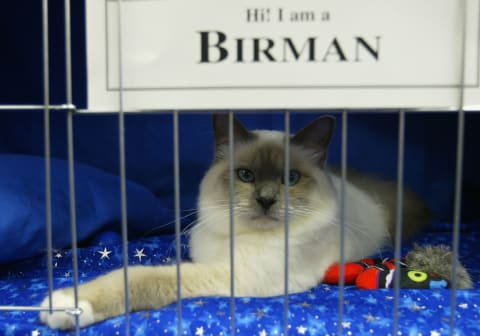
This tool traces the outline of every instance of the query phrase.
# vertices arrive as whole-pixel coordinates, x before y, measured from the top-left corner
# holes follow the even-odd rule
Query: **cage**
[[[218,335],[252,335],[299,334],[322,335],[345,334],[474,335],[479,333],[478,276],[480,265],[478,257],[479,217],[477,199],[480,194],[478,145],[480,120],[474,108],[467,109],[463,70],[458,71],[461,79],[453,89],[459,104],[442,108],[335,108],[328,105],[308,108],[215,108],[148,109],[131,113],[130,102],[122,96],[122,57],[107,66],[119,67],[117,82],[120,93],[117,111],[95,111],[90,108],[87,69],[87,36],[85,2],[57,2],[45,0],[32,2],[25,6],[12,2],[2,4],[4,51],[1,56],[0,135],[2,234],[5,244],[2,254],[0,328],[5,335],[60,335],[70,333],[52,329],[39,322],[39,311],[61,312],[75,319],[75,334]],[[330,114],[336,117],[337,123],[329,151],[328,163],[339,166],[343,183],[349,179],[347,166],[396,181],[397,209],[402,209],[404,187],[413,190],[428,202],[435,216],[433,223],[410,242],[397,239],[391,249],[381,252],[380,257],[395,257],[396,270],[400,268],[400,257],[412,249],[412,244],[446,244],[466,267],[473,279],[473,289],[459,289],[455,276],[448,289],[401,289],[398,275],[391,289],[359,290],[340,281],[338,285],[319,284],[302,293],[290,293],[286,284],[284,294],[271,297],[236,297],[234,281],[229,296],[183,297],[179,290],[177,301],[163,308],[126,313],[80,329],[79,320],[83,312],[76,297],[72,307],[39,307],[40,302],[55,289],[78,285],[114,269],[123,268],[124,279],[129,279],[128,265],[164,265],[189,259],[188,231],[195,222],[198,185],[213,159],[212,112],[227,114],[229,118],[229,135],[233,133],[233,115],[237,116],[250,128],[278,129],[293,134],[318,115]],[[117,19],[107,23],[121,28],[115,33],[122,34],[122,3],[136,2],[105,0],[100,6],[112,6]],[[250,12],[250,19],[267,20],[269,11]],[[478,1],[455,2],[461,14],[468,4],[478,7]],[[344,188],[340,198],[340,217],[345,216]],[[289,249],[288,223],[285,219],[285,250]],[[398,233],[402,230],[402,214],[399,210],[396,220]],[[235,256],[235,240],[232,234],[229,255]],[[476,49],[476,45],[460,44],[458,53],[462,54],[462,47]],[[277,262],[289,264],[288,252]],[[300,19],[309,20],[308,12],[298,12]],[[285,272],[282,281],[288,285],[289,273]],[[233,212],[226,225],[234,226]],[[124,307],[129,307],[129,295],[125,295]],[[176,274],[178,282],[182,275],[181,265]],[[230,162],[230,179],[235,173]]]

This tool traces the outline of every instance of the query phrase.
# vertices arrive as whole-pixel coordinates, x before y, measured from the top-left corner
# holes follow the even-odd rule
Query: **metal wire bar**
[[[395,232],[395,251],[394,253],[395,259],[394,263],[396,271],[394,275],[394,287],[393,328],[393,335],[397,335],[399,326],[399,308],[400,286],[400,265],[402,241],[403,213],[403,196],[404,174],[404,154],[405,150],[404,146],[405,142],[405,111],[401,110],[399,113],[398,140],[397,169],[397,192]]]
[[[64,307],[53,307],[29,306],[0,306],[0,311],[21,311],[40,312],[44,311],[49,312],[64,312],[73,315],[77,315],[82,313],[84,311],[80,308]]]
[[[235,244],[234,225],[234,192],[235,194],[234,171],[234,112],[229,110],[229,194],[230,234],[230,332],[232,336],[236,334],[235,326],[236,324],[235,317],[235,259],[234,248]]]
[[[455,327],[456,301],[457,289],[458,285],[456,276],[457,272],[457,264],[460,235],[461,208],[462,194],[463,163],[464,147],[464,137],[465,119],[464,102],[465,94],[464,92],[465,82],[466,32],[467,0],[461,2],[463,11],[462,28],[460,69],[458,112],[456,160],[455,187],[452,241],[452,267],[451,280],[452,278],[450,297],[450,315],[449,334],[453,336]]]
[[[388,108],[372,108],[368,109],[362,108],[354,109],[356,108],[348,108],[349,113],[383,113],[388,114],[398,112],[400,108],[407,112],[438,113],[449,113],[458,111],[458,106],[452,107],[454,106],[435,107],[427,108],[423,107],[419,108],[415,108],[404,106],[405,107]],[[143,113],[147,114],[151,113],[156,114],[171,114],[172,109],[137,109],[133,108],[123,111],[126,113]],[[100,114],[115,114],[119,112],[116,110],[93,110],[86,108],[88,109],[77,109],[75,112],[85,114],[91,113]],[[198,110],[189,109],[185,110],[182,110],[182,114],[211,114],[213,109],[200,109]],[[319,108],[313,109],[307,108],[295,109],[296,112],[314,113],[318,113],[321,111],[330,112],[332,109]],[[274,111],[270,108],[258,108],[253,111],[242,110],[242,113],[257,113],[264,112],[268,113]],[[474,106],[465,106],[464,111],[478,111]],[[37,109],[43,108],[42,104]],[[343,108],[340,107],[337,109],[341,110]]]
[[[79,282],[77,234],[76,209],[75,186],[74,159],[73,113],[73,110],[69,109],[67,115],[67,130],[68,164],[69,194],[70,204],[69,202],[70,212],[71,238],[72,244],[72,261],[74,302],[75,310],[79,310],[78,305],[79,300],[78,295],[78,286]],[[65,34],[65,60],[66,68],[65,75],[66,101],[68,105],[72,105],[72,83],[71,60],[71,23],[70,0],[64,0]],[[75,329],[76,335],[80,335],[79,314],[75,314]]]
[[[64,110],[71,109],[75,110],[76,106],[72,104],[65,104],[55,105],[45,104],[43,105],[0,105],[0,111],[3,110],[14,110],[18,111],[21,110],[43,110],[46,106],[50,110]]]
[[[48,299],[50,313],[52,310],[53,272],[52,220],[51,169],[50,123],[50,112],[49,108],[50,100],[49,69],[49,50],[48,19],[49,15],[48,10],[48,0],[43,0],[42,5],[42,18],[43,32],[42,36],[43,40],[43,72],[44,76],[43,80],[44,88],[44,107],[44,141],[45,163],[45,177],[46,219],[46,232],[48,280]]]
[[[342,113],[342,132],[341,155],[341,179],[340,202],[340,262],[339,285],[338,310],[338,334],[343,336],[344,298],[344,291],[345,281],[344,277],[345,251],[345,236],[346,214],[346,190],[347,168],[347,141],[348,113],[346,109]]]
[[[449,334],[454,335],[456,306],[456,297],[458,284],[457,281],[457,263],[459,246],[460,232],[461,208],[462,187],[461,185],[463,173],[463,159],[464,137],[464,128],[465,120],[463,108],[458,113],[457,144],[456,170],[455,181],[454,211],[452,240],[452,264],[450,308],[450,327]]]
[[[180,211],[180,174],[179,143],[179,133],[178,112],[176,109],[173,113],[173,132],[174,154],[174,175],[175,219],[176,252],[176,269],[177,291],[177,335],[182,335],[182,313],[181,290],[181,239],[180,232],[181,234]]]
[[[285,213],[284,216],[285,246],[284,265],[285,263],[284,280],[285,289],[284,294],[284,335],[288,335],[289,329],[289,285],[288,287],[289,281],[289,182],[288,184],[290,173],[290,111],[284,111],[284,130],[285,134],[284,141],[284,198]]]
[[[65,41],[65,71],[66,79],[65,77],[66,101],[67,105],[71,106],[73,105],[72,92],[72,63],[71,54],[72,56],[71,49],[71,11],[70,0],[64,0],[64,9]]]
[[[67,131],[68,153],[68,174],[69,178],[70,218],[72,247],[72,260],[73,282],[74,304],[75,308],[78,308],[78,287],[79,283],[78,256],[77,233],[76,210],[75,185],[74,160],[73,128],[73,111],[69,110],[67,116]],[[76,320],[75,326],[77,336],[80,332],[79,325],[79,316],[75,314]]]
[[[122,0],[117,0],[117,17],[118,61],[118,74],[119,112],[118,119],[119,141],[119,153],[120,175],[121,207],[121,219],[122,241],[122,246],[124,278],[124,294],[125,298],[124,302],[125,306],[125,332],[127,336],[131,335],[130,334],[129,297],[128,280],[128,238],[127,215],[126,175],[125,144],[125,130],[123,98],[123,74],[122,51]]]

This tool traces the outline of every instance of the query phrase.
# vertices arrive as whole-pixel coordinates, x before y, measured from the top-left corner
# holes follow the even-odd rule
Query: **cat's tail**
[[[421,231],[424,231],[433,220],[433,213],[427,202],[411,190],[405,189],[403,195],[402,231],[402,241],[410,239]],[[392,243],[395,241],[397,220],[397,195],[396,186],[394,183],[390,195],[385,197],[385,207],[388,213],[388,225],[390,236],[392,239]]]

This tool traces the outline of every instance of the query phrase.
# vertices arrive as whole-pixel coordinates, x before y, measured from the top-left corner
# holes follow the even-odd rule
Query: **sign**
[[[465,83],[464,102],[466,108],[480,108],[479,49],[480,0],[466,0],[467,11],[460,0],[391,0],[305,0],[235,1],[213,0],[125,0],[120,2],[113,0],[87,0],[88,111],[114,111],[119,109],[119,91],[121,83],[123,108],[128,111],[167,109],[251,109],[272,108],[276,109],[327,108],[409,108],[432,109],[459,108],[461,82]]]

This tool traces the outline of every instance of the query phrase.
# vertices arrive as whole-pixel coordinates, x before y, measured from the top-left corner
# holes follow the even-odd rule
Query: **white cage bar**
[[[289,231],[290,233],[289,224],[289,184],[286,182],[289,180],[290,164],[290,111],[284,111],[284,130],[285,134],[284,149],[284,198],[285,203],[284,230],[285,247],[284,256],[284,305],[284,334],[288,336],[289,330],[289,267],[290,263],[289,258]]]
[[[235,305],[235,249],[234,220],[234,196],[235,192],[234,175],[234,125],[234,112],[230,110],[228,114],[229,118],[228,128],[229,136],[228,140],[229,150],[229,207],[230,211],[229,218],[230,251],[229,249],[230,259],[230,331],[232,335],[236,334]],[[177,235],[177,241],[179,238]]]
[[[42,16],[43,60],[44,86],[44,107],[44,128],[45,136],[44,140],[45,162],[45,177],[46,219],[46,242],[48,255],[47,259],[49,299],[49,309],[52,310],[52,301],[51,296],[53,289],[53,265],[52,242],[52,216],[51,193],[51,186],[50,143],[50,111],[49,104],[50,106],[49,62],[49,50],[48,27],[48,1],[44,0],[42,3]]]
[[[347,207],[346,200],[347,161],[348,135],[347,129],[348,125],[348,112],[345,110],[342,111],[342,125],[341,148],[341,179],[340,202],[340,259],[339,286],[338,309],[338,334],[343,336],[343,325],[344,305],[345,269],[344,271],[345,259],[345,230],[346,208]]]
[[[402,240],[403,214],[403,194],[404,168],[405,136],[405,112],[400,110],[399,115],[398,140],[397,177],[397,195],[396,214],[395,253],[394,251],[395,259],[395,265],[396,269],[400,269],[401,250]],[[393,330],[393,335],[399,334],[398,333],[399,314],[398,313],[399,309],[400,291],[400,272],[395,272],[394,285],[394,289],[395,293],[394,298],[394,304],[393,313],[394,317]]]
[[[122,1],[118,0],[117,13],[118,34],[117,39],[119,60],[118,63],[118,71],[119,75],[118,79],[119,93],[118,97],[119,103],[118,125],[119,137],[120,190],[121,192],[121,216],[122,238],[124,291],[125,300],[124,304],[125,314],[125,332],[127,336],[131,335],[130,334],[129,298],[128,281],[129,280],[128,273],[129,258],[128,255],[128,235],[127,212],[126,178],[125,137],[125,121],[124,100],[123,75],[124,68],[123,64],[122,33],[123,26],[122,23]]]

